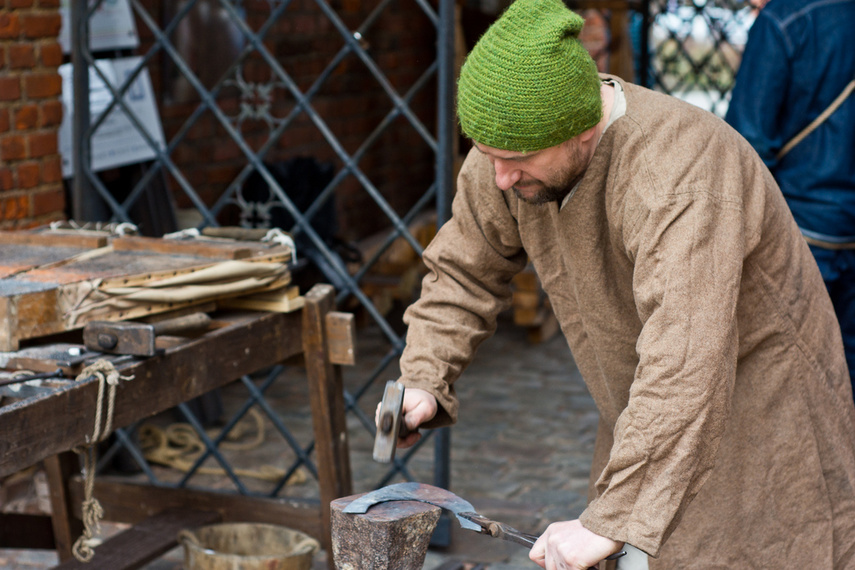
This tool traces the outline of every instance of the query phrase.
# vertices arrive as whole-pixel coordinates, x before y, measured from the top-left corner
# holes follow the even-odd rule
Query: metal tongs
[[[492,520],[485,517],[474,512],[460,512],[456,515],[476,524],[481,527],[481,533],[485,534],[531,548],[539,538],[538,536],[522,532],[504,523]],[[605,558],[605,560],[613,560],[626,555],[626,551],[620,551]]]

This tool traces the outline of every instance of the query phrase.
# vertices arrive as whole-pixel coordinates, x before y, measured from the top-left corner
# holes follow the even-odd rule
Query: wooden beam
[[[40,515],[9,513],[3,513],[0,517],[0,548],[30,549],[45,550],[54,549],[55,545],[52,532],[52,522],[49,515]]]
[[[326,331],[326,317],[334,307],[334,289],[331,285],[317,284],[305,295],[306,303],[302,313],[303,321],[303,351],[306,363],[317,457],[321,511],[321,522],[325,530],[321,543],[328,552],[331,547],[331,538],[329,531],[331,523],[330,504],[334,499],[351,494],[352,482],[350,468],[343,388],[340,368],[332,364],[328,357],[329,350]]]
[[[106,246],[110,238],[102,232],[72,231],[49,231],[39,232],[21,231],[15,232],[1,231],[0,236],[0,244],[7,245],[23,245],[88,249],[93,249]]]
[[[230,240],[217,240],[191,239],[185,240],[127,236],[113,239],[112,246],[115,251],[137,251],[177,255],[185,255],[197,257],[207,257],[217,259],[245,259],[251,257],[254,252],[248,247],[246,242],[234,242]],[[262,244],[258,243],[259,249]]]
[[[355,348],[355,316],[351,313],[345,313],[333,311],[327,314],[325,318],[326,333],[329,351],[329,359],[331,363],[342,365],[355,365],[356,361]]]
[[[217,317],[225,325],[155,357],[126,361],[116,366],[123,375],[134,375],[134,380],[120,382],[116,392],[114,427],[122,427],[201,395],[245,375],[286,359],[300,352],[300,314],[266,313],[251,312]],[[0,477],[12,474],[50,456],[65,451],[83,443],[93,430],[98,388],[98,381],[91,379],[75,383],[49,394],[12,403],[0,408],[0,425],[4,426],[3,436],[0,440]]]
[[[44,460],[45,473],[47,477],[50,494],[52,533],[54,538],[55,546],[60,562],[73,558],[72,548],[74,543],[83,531],[84,527],[79,517],[73,517],[73,506],[65,482],[74,474],[79,472],[79,462],[74,452],[65,452],[60,454],[51,456]]]
[[[140,523],[112,537],[94,549],[95,555],[90,562],[81,562],[75,559],[71,559],[55,567],[55,570],[135,570],[143,567],[178,545],[178,533],[185,529],[190,530],[206,524],[218,522],[221,518],[217,512],[182,509],[164,511],[146,519]]]
[[[183,509],[216,512],[223,522],[253,522],[284,525],[301,531],[320,540],[327,531],[321,524],[317,501],[254,497],[234,493],[216,492],[184,488],[167,488],[123,481],[116,477],[98,476],[95,481],[93,493],[103,507],[105,520],[134,524],[163,511],[174,509]],[[83,480],[79,477],[73,477],[69,484],[71,497],[78,517],[83,497]]]

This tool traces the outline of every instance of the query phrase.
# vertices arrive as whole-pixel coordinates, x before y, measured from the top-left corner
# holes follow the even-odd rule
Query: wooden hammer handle
[[[164,334],[172,334],[206,328],[210,325],[211,319],[206,313],[198,312],[191,314],[161,321],[152,324],[155,334],[159,335]]]

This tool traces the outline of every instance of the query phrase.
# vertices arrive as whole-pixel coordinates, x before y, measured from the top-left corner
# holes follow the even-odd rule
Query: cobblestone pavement
[[[459,423],[451,430],[451,490],[474,505],[478,512],[527,532],[540,534],[550,522],[576,518],[584,508],[589,469],[598,415],[561,335],[537,345],[528,343],[525,331],[502,319],[497,334],[481,347],[475,361],[456,385],[461,405]],[[467,568],[501,570],[538,568],[528,558],[526,548],[460,529],[452,520],[450,545],[430,548],[423,568],[432,570],[459,560]],[[373,440],[354,417],[348,419],[355,494],[372,490],[382,478],[386,470],[371,460]],[[278,382],[285,387],[267,393],[268,402],[288,419],[307,420],[306,395],[292,387],[300,382]],[[57,561],[52,552],[0,550],[0,568],[31,570],[52,567]],[[376,364],[375,355],[389,349],[382,339],[360,329],[358,359]],[[410,464],[410,473],[416,480],[430,483],[433,479],[432,449],[422,449]],[[177,548],[159,560],[148,565],[145,570],[174,570],[181,568],[182,552]],[[269,441],[257,459],[273,461],[282,456],[281,443]],[[383,387],[363,398],[360,407],[372,417]],[[346,370],[345,383],[349,389],[366,376],[365,370]],[[310,482],[295,491],[311,495],[314,490]],[[317,557],[315,568],[324,568],[325,552]],[[105,534],[122,529],[119,525],[107,525]],[[223,395],[228,412],[231,395],[227,390]],[[394,378],[398,370],[390,370],[388,378]]]

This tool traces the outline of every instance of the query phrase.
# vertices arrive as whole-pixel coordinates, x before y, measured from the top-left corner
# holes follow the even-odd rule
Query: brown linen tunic
[[[562,210],[556,203],[532,206],[497,188],[488,158],[473,149],[462,168],[451,219],[424,253],[429,269],[420,300],[407,311],[408,336],[401,364],[404,384],[433,391],[442,407],[431,426],[454,422],[458,407],[452,384],[470,362],[479,344],[495,330],[497,313],[510,306],[510,280],[530,258],[548,294],[576,362],[601,413],[588,507],[579,518],[589,530],[636,546],[654,557],[650,568],[855,568],[855,409],[837,321],[818,269],[773,179],[748,143],[716,116],[677,100],[621,81],[627,97],[627,111],[604,134],[579,189]]]

